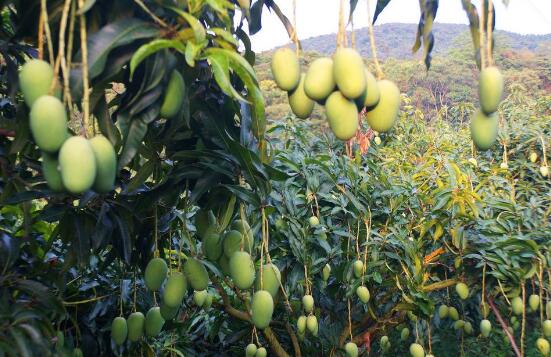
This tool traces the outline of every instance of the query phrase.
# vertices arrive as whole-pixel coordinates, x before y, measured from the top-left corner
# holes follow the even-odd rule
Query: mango
[[[313,215],[308,220],[308,222],[311,227],[315,227],[319,225],[320,223],[319,218],[317,216]]]
[[[221,269],[221,271],[225,276],[229,276],[230,275],[229,260],[225,255],[222,255],[218,261],[218,263]]]
[[[158,335],[161,331],[164,325],[165,321],[160,311],[160,307],[153,307],[149,309],[146,315],[145,323],[145,327],[146,335],[150,337],[154,337]]]
[[[229,230],[225,235],[223,241],[223,248],[224,254],[229,260],[234,253],[240,250],[242,244],[243,246],[243,250],[250,253],[250,248],[253,243],[246,238],[251,236],[247,235],[243,235],[240,231],[236,230]]]
[[[380,100],[374,108],[367,112],[366,119],[370,127],[374,130],[380,133],[387,132],[392,128],[398,116],[401,101],[400,92],[396,84],[389,80],[381,80],[377,82],[380,94]]]
[[[550,337],[551,335],[551,320],[545,320],[543,323],[542,327],[543,331],[545,337]]]
[[[82,350],[80,348],[76,348],[73,350],[72,357],[82,357],[84,356]]]
[[[306,73],[304,83],[304,90],[306,95],[313,100],[319,103],[324,102],[327,98],[335,89],[336,85],[333,73],[333,61],[331,58],[323,57],[315,60],[311,63]]]
[[[453,327],[455,330],[459,330],[464,328],[465,324],[465,321],[463,320],[458,320],[454,322]]]
[[[199,307],[201,307],[204,305],[208,295],[208,292],[205,290],[201,290],[203,291],[194,291],[193,298],[194,303]]]
[[[390,346],[390,342],[388,337],[389,336],[385,335],[381,337],[380,341],[380,345],[383,350],[387,350]]]
[[[264,290],[259,290],[254,293],[251,306],[251,318],[254,324],[257,328],[262,329],[268,327],[271,321],[274,308],[273,298],[270,293]]]
[[[156,257],[150,260],[145,270],[144,278],[145,284],[148,289],[152,291],[158,291],[167,277],[168,267],[165,261],[161,258]]]
[[[304,311],[308,313],[310,313],[313,311],[314,307],[314,300],[312,296],[313,295],[304,295],[302,299],[302,303]]]
[[[182,76],[177,70],[172,70],[169,81],[163,99],[160,110],[160,117],[168,119],[175,117],[181,109],[185,92],[185,84],[184,80]]]
[[[492,327],[490,320],[484,319],[480,322],[480,329],[482,336],[487,337],[488,337],[491,331]]]
[[[59,163],[56,154],[50,154],[46,152],[42,152],[42,169],[43,175],[50,189],[57,192],[60,192],[64,190],[61,175],[59,168]]]
[[[208,292],[203,305],[203,308],[206,309],[210,308],[212,304],[213,300],[213,295],[209,293]]]
[[[175,318],[177,315],[179,310],[179,306],[174,307],[170,307],[163,303],[162,303],[160,307],[160,311],[161,315],[165,321],[171,320]]]
[[[204,236],[202,243],[202,251],[205,256],[209,261],[214,262],[220,258],[223,252],[223,244],[220,234],[213,230],[207,230]]]
[[[479,95],[480,105],[483,112],[488,115],[495,112],[497,109],[502,97],[504,85],[503,77],[498,68],[493,66],[482,69],[479,80]]]
[[[229,266],[230,268],[230,275],[235,285],[240,289],[245,290],[250,288],[253,284],[255,280],[255,274],[254,263],[249,253],[240,251],[234,253],[230,260]]]
[[[442,319],[446,318],[448,315],[449,309],[447,305],[441,305],[438,310],[439,318]]]
[[[545,165],[540,167],[540,172],[543,177],[548,177],[549,175],[549,167]]]
[[[354,48],[338,48],[333,57],[334,62],[333,69],[333,74],[339,91],[346,97],[350,99],[356,99],[364,94],[367,83],[365,75],[365,67],[361,56]]]
[[[470,124],[470,128],[471,138],[476,146],[480,150],[487,150],[492,147],[495,142],[497,138],[498,130],[498,120],[497,115],[493,114],[489,116],[485,115],[482,111],[478,110],[474,115],[472,119]]]
[[[200,237],[204,237],[204,236],[206,232],[209,227],[209,214],[207,210],[199,209],[196,214],[195,217],[195,224],[197,232],[197,233]]]
[[[529,159],[531,163],[535,163],[536,162],[538,158],[538,154],[535,152],[531,152],[529,156]]]
[[[317,336],[319,326],[318,324],[317,317],[314,315],[310,315],[307,317],[306,324],[307,328],[310,333],[315,336]]]
[[[207,289],[208,285],[209,278],[208,273],[206,269],[202,263],[198,260],[193,258],[188,258],[184,264],[184,273],[188,281],[193,289],[198,291]]]
[[[169,307],[175,308],[180,306],[185,295],[187,291],[187,280],[185,276],[180,272],[173,272],[168,278],[164,288],[163,295],[163,303]]]
[[[130,314],[127,320],[128,330],[128,341],[135,342],[139,340],[143,337],[144,333],[145,318],[142,312],[135,312]]]
[[[255,357],[266,357],[267,355],[267,350],[263,347],[259,347],[261,348],[258,348],[256,352]]]
[[[254,244],[254,239],[252,230],[247,222],[239,219],[235,220],[232,224],[230,229],[238,231],[244,236],[244,250],[248,252],[251,252]],[[227,258],[231,258],[231,254],[230,256]]]
[[[531,294],[528,301],[529,303],[529,305],[532,311],[536,311],[539,309],[540,301],[540,297],[537,295],[535,294]]]
[[[380,97],[380,92],[377,80],[366,68],[365,70],[366,84],[366,88],[363,94],[355,100],[357,107],[360,112],[363,108],[371,109],[377,105],[379,101]]]
[[[458,320],[459,316],[457,309],[454,307],[449,307],[448,312],[449,317],[453,320],[455,321]]]
[[[544,356],[548,356],[550,351],[550,346],[549,342],[546,339],[539,337],[536,342],[536,346],[540,353]]]
[[[276,50],[272,58],[271,68],[274,79],[279,88],[285,91],[292,91],[298,86],[300,79],[300,63],[295,51],[288,48],[281,48]]]
[[[412,357],[425,357],[425,353],[424,349],[421,345],[416,343],[412,343],[410,346],[409,350]]]
[[[353,101],[345,97],[338,91],[331,94],[327,99],[326,104],[325,102],[326,113],[330,127],[337,138],[344,141],[348,140],[355,136],[359,126],[358,113],[357,107]]]
[[[472,324],[468,321],[467,320],[464,324],[463,329],[465,333],[469,335],[473,333],[473,329]]]
[[[298,86],[293,90],[288,93],[288,98],[289,104],[293,113],[299,118],[304,119],[308,118],[311,114],[314,108],[314,101],[305,94],[304,87],[305,74],[301,74],[300,80]]]
[[[120,346],[121,345],[125,342],[128,335],[128,329],[127,322],[125,318],[120,316],[113,319],[111,327],[111,336],[113,340],[116,344]]]
[[[323,281],[327,282],[330,276],[331,270],[331,266],[328,264],[326,264],[322,270],[322,277]]]
[[[367,287],[363,286],[359,286],[356,290],[356,293],[358,297],[364,304],[368,303],[368,302],[370,298],[370,293]]]
[[[64,105],[60,100],[52,96],[44,95],[34,101],[30,113],[30,129],[35,142],[40,149],[50,153],[54,153],[58,151],[67,138],[68,129],[67,124],[67,117]]]
[[[345,348],[346,356],[349,357],[357,357],[359,352],[358,349],[357,345],[353,342],[348,342],[347,344],[346,342]]]
[[[303,333],[306,331],[306,327],[307,317],[303,315],[301,315],[297,320],[297,330],[299,333]]]
[[[513,314],[519,316],[517,315],[521,315],[523,312],[524,305],[523,304],[522,298],[518,297],[516,297],[511,300],[511,305]]]
[[[353,268],[354,274],[356,278],[360,278],[362,276],[364,265],[362,261],[358,259],[353,263]]]
[[[28,107],[32,107],[35,101],[39,98],[48,94],[54,77],[54,71],[51,65],[43,60],[34,59],[26,62],[21,68],[19,75],[19,85],[25,101]]]
[[[94,152],[88,140],[79,136],[75,136],[66,140],[60,150],[58,159],[60,167],[61,175],[64,187],[70,192],[75,194],[79,194],[90,189],[95,181],[96,173],[96,164]]]
[[[405,327],[401,330],[401,336],[400,336],[402,341],[403,341],[407,340],[410,334],[410,332],[409,328]]]
[[[94,190],[99,193],[106,193],[111,191],[114,187],[117,170],[117,163],[116,154],[113,146],[109,140],[103,135],[98,135],[90,140],[90,143],[94,152],[96,163],[96,175],[93,187]]]
[[[266,290],[275,298],[279,291],[281,278],[281,274],[277,266],[273,264],[264,264],[262,272],[262,277],[263,283],[261,288],[261,284],[260,277],[261,279],[260,269],[257,271],[255,283],[255,290]]]
[[[245,351],[246,357],[254,357],[257,351],[257,347],[255,344],[251,343],[246,347]]]
[[[469,294],[469,289],[467,285],[465,283],[461,282],[456,284],[456,291],[459,297],[463,300],[467,299]]]

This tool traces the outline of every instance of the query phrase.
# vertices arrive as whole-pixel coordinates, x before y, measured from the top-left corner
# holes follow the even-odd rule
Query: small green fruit
[[[405,327],[401,330],[401,340],[403,341],[407,340],[410,334],[410,332],[409,328]]]
[[[358,349],[357,345],[353,342],[348,342],[345,346],[346,355],[349,357],[357,357],[359,352]]]
[[[531,163],[535,163],[536,162],[538,158],[538,154],[535,152],[531,152],[529,158],[529,159]]]
[[[513,313],[513,314],[517,315],[517,316],[522,314],[524,306],[523,303],[522,298],[518,297],[516,297],[511,300],[511,305]]]
[[[471,121],[470,127],[471,137],[474,143],[479,150],[487,150],[491,148],[495,142],[497,137],[498,131],[498,120],[497,115],[493,114],[489,115],[484,114],[483,112],[479,110],[474,115]]]
[[[453,320],[456,321],[458,320],[459,316],[459,314],[456,308],[454,307],[449,307],[448,312],[449,317]]]
[[[491,331],[492,327],[491,323],[489,320],[485,319],[480,322],[480,329],[482,336],[487,337],[488,337]]]
[[[49,95],[45,95],[38,98],[31,107],[30,118],[30,128],[35,142],[40,149],[50,153],[54,153],[58,151],[67,138],[68,129],[67,126],[67,117],[64,105],[58,98]]]
[[[203,291],[194,291],[193,300],[195,304],[199,307],[201,307],[204,305],[208,295],[209,295],[207,291],[205,290],[201,290]]]
[[[356,278],[360,278],[362,276],[364,265],[362,261],[358,259],[353,264],[353,268],[354,274]]]
[[[198,291],[207,289],[209,280],[208,273],[206,269],[202,263],[198,260],[193,258],[188,258],[184,264],[183,268],[185,276],[193,289]]]
[[[544,356],[548,356],[550,351],[550,345],[548,341],[546,339],[542,338],[538,338],[536,342],[536,346],[540,353]]]
[[[239,231],[244,237],[244,250],[250,253],[252,251],[254,240],[253,234],[252,230],[249,225],[246,221],[238,220],[237,220],[232,223],[231,229],[234,230]],[[227,257],[231,259],[231,256]]]
[[[317,216],[311,216],[308,220],[308,222],[311,227],[315,227],[319,225],[320,223],[320,222]]]
[[[367,83],[365,73],[365,67],[361,56],[354,48],[341,48],[343,47],[337,49],[334,56],[334,61],[333,72],[336,84],[342,94],[349,99],[355,99],[361,96],[365,93]]]
[[[314,101],[321,102],[325,101],[330,94],[335,90],[336,85],[333,73],[333,61],[331,58],[323,57],[315,60],[311,63],[306,73],[304,87],[305,94]]]
[[[163,303],[169,307],[175,308],[180,306],[185,295],[187,291],[187,280],[185,276],[180,272],[174,272],[168,277],[163,293]]]
[[[467,299],[469,294],[469,290],[468,286],[464,283],[461,282],[456,284],[456,291],[460,298],[463,300]]]
[[[266,357],[267,355],[267,350],[263,347],[259,347],[261,348],[258,348],[256,352],[255,357]]]
[[[308,330],[313,336],[317,336],[319,326],[318,323],[317,319],[315,315],[309,315],[307,318],[306,325]]]
[[[184,80],[182,76],[177,70],[173,70],[171,73],[160,110],[160,117],[168,119],[175,117],[181,109],[185,92],[185,84]]]
[[[117,170],[117,163],[116,154],[112,144],[104,135],[97,135],[89,141],[94,153],[96,164],[96,175],[93,186],[94,190],[99,193],[106,193],[111,191],[114,187]]]
[[[75,194],[79,194],[84,192],[91,188],[96,178],[96,162],[93,149],[89,141],[82,137],[78,136],[74,136],[66,140],[61,147],[58,158],[59,162],[61,175],[64,187],[70,192]]]
[[[471,323],[467,321],[467,323],[466,321],[463,327],[464,332],[469,335],[473,333],[473,328]]]
[[[375,136],[374,141],[376,145],[380,145],[381,143],[381,138],[379,136]]]
[[[448,315],[449,309],[447,305],[441,305],[438,310],[438,312],[440,319],[443,319],[447,317]]]
[[[307,316],[301,315],[297,320],[297,331],[300,333],[304,333],[306,329]]]
[[[497,67],[493,66],[490,66],[483,69],[480,74],[479,85],[479,96],[481,108],[485,113],[490,114],[496,111],[502,97],[504,84],[503,83],[503,76]]]
[[[127,320],[128,330],[128,341],[135,342],[142,338],[144,333],[145,317],[141,312],[135,312],[130,314]]]
[[[381,337],[380,341],[380,345],[383,350],[387,350],[389,349],[391,345],[389,339],[387,335],[385,335]]]
[[[72,357],[83,357],[83,353],[81,349],[80,348],[76,348],[73,350]]]
[[[458,320],[454,322],[453,327],[455,330],[459,330],[464,328],[465,324],[465,321],[463,320]]]
[[[242,244],[244,250],[250,253],[250,248],[253,243],[247,240],[248,235],[243,235],[240,231],[236,230],[231,230],[224,236],[223,245],[224,254],[229,260],[234,253],[240,250]]]
[[[548,177],[549,175],[549,167],[547,166],[541,166],[540,168],[540,172],[543,177]]]
[[[539,308],[540,303],[540,299],[538,295],[534,294],[531,294],[528,301],[529,303],[529,305],[532,310],[533,311],[537,311]]]
[[[25,101],[28,107],[31,107],[37,99],[48,94],[54,77],[54,72],[52,66],[43,60],[34,59],[28,61],[23,65],[19,74],[19,85]]]
[[[211,307],[213,300],[213,295],[209,293],[210,294],[207,294],[205,301],[203,305],[203,307],[205,310]]]
[[[341,140],[346,141],[355,136],[359,125],[358,114],[357,108],[354,102],[342,95],[339,91],[334,91],[327,99],[325,105],[327,118],[332,131],[337,138]]]
[[[300,80],[298,86],[293,90],[288,93],[288,98],[289,104],[294,114],[299,118],[304,119],[308,118],[311,114],[314,108],[314,101],[305,94],[304,87],[305,74],[301,74]]]
[[[128,334],[128,328],[126,319],[123,317],[117,317],[113,319],[111,327],[111,334],[112,338],[116,344],[120,346],[121,345],[125,342]]]
[[[551,335],[551,320],[545,320],[543,323],[543,332],[545,337],[550,337]]]
[[[425,354],[424,349],[421,345],[416,343],[412,343],[409,350],[412,357],[425,357]]]
[[[371,110],[367,112],[366,120],[371,128],[379,132],[388,132],[394,124],[398,116],[401,101],[400,92],[396,84],[388,80],[377,81],[380,92],[380,98],[378,104]]]
[[[202,243],[202,249],[205,256],[209,261],[214,262],[220,258],[223,252],[223,243],[220,235],[216,231],[207,229],[204,236]]]
[[[261,277],[260,270],[256,273],[255,288],[257,290],[261,290],[261,288],[269,292],[275,298],[278,293],[280,288],[281,274],[279,270],[276,265],[272,264],[266,264],[263,266],[262,275],[263,282],[262,287],[260,279]]]
[[[365,304],[369,301],[370,298],[370,294],[368,289],[364,286],[360,286],[356,289],[356,293],[360,300],[361,301]]]
[[[271,68],[274,79],[279,88],[285,91],[291,91],[295,89],[299,83],[300,79],[300,65],[296,52],[288,48],[281,48],[276,50],[272,58]]]
[[[59,192],[63,191],[64,189],[62,181],[61,173],[59,169],[59,163],[56,154],[50,154],[46,152],[42,152],[42,167],[43,175],[50,189],[54,191]]]
[[[322,278],[324,282],[328,281],[331,272],[331,268],[329,264],[326,264],[322,270]]]
[[[235,285],[240,289],[245,290],[250,288],[253,284],[255,280],[255,273],[254,264],[252,259],[249,253],[243,251],[239,251],[234,253],[230,260],[230,275]]]
[[[249,344],[248,344],[245,350],[246,356],[247,357],[254,357],[258,349],[256,345],[252,343],[251,343]]]
[[[306,313],[310,313],[313,311],[314,305],[314,300],[312,296],[313,295],[304,295],[302,299],[302,302],[303,308]]]
[[[154,337],[158,335],[161,331],[164,325],[165,321],[160,312],[160,307],[153,307],[147,312],[145,322],[145,327],[146,335],[150,337]]]
[[[146,267],[144,277],[145,284],[148,289],[152,291],[158,291],[167,277],[168,267],[165,261],[161,258],[152,258]]]
[[[254,324],[258,329],[263,329],[269,326],[271,321],[274,308],[274,305],[272,295],[268,292],[264,290],[254,292],[256,293],[253,296],[251,310],[251,317]]]

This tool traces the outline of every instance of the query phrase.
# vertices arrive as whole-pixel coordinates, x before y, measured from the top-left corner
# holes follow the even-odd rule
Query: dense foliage
[[[551,148],[551,98],[548,93],[548,76],[537,77],[538,56],[522,63],[513,57],[496,56],[506,75],[507,96],[500,106],[500,143],[485,153],[472,150],[466,121],[476,103],[472,89],[476,71],[471,48],[458,52],[465,57],[433,58],[428,78],[414,63],[385,61],[384,72],[398,83],[403,93],[400,117],[393,130],[376,142],[365,122],[356,138],[347,144],[337,141],[319,115],[307,120],[296,119],[282,103],[285,96],[270,82],[262,56],[256,64],[247,33],[259,32],[261,9],[271,9],[289,29],[290,23],[273,1],[255,1],[249,10],[245,1],[48,1],[48,31],[39,37],[41,1],[3,1],[0,51],[2,59],[0,143],[0,355],[44,356],[163,355],[240,355],[251,340],[277,355],[343,355],[346,342],[354,341],[366,355],[405,355],[415,341],[435,355],[509,355],[513,346],[525,355],[536,355],[536,339],[545,335],[540,322],[551,315],[549,302],[551,217],[551,182],[540,171]],[[91,190],[79,195],[52,191],[47,184],[41,166],[42,155],[30,134],[28,109],[18,89],[18,69],[28,58],[39,56],[60,60],[59,74],[72,133],[88,137],[101,133],[115,146],[119,169],[114,190],[100,194]],[[201,302],[191,288],[174,319],[166,319],[160,333],[118,346],[112,337],[112,319],[164,305],[164,293],[152,292],[143,278],[147,264],[155,256],[167,261],[171,275],[196,258],[208,273],[207,298]],[[253,289],[240,289],[227,257],[207,246],[212,233],[225,239],[236,229],[242,238],[237,250],[247,250],[242,241],[249,235],[257,283]],[[275,284],[274,310],[269,327],[254,329],[250,314],[253,291],[264,288],[267,262],[276,265],[281,273]],[[174,117],[167,119],[159,113],[174,69],[183,75],[182,107]],[[303,295],[313,295],[316,333],[300,334]],[[520,296],[526,306],[531,295],[541,296],[539,307],[511,312],[511,302]],[[455,307],[465,325],[457,329],[457,321],[439,315],[440,305]],[[446,92],[432,97],[420,92],[436,83],[446,83]],[[490,338],[480,337],[479,322],[487,316],[493,327]],[[368,303],[358,300],[357,287],[368,287]],[[459,281],[469,286],[466,299],[455,291]],[[88,97],[82,72],[88,68],[91,92]],[[468,79],[462,70],[457,64],[470,60]],[[68,46],[61,43],[65,27]]]

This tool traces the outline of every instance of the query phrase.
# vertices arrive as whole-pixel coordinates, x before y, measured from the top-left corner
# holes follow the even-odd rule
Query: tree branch
[[[510,332],[507,324],[503,319],[499,311],[495,305],[492,298],[488,297],[487,296],[487,301],[490,307],[495,314],[497,319],[508,338],[515,353],[516,357],[521,357],[521,354],[515,341],[514,337]]]

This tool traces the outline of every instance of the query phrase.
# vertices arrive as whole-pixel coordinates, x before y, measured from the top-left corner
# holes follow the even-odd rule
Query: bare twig
[[[86,22],[86,17],[84,13],[79,16],[79,19],[82,60],[83,95],[82,104],[83,111],[82,124],[82,135],[87,138],[88,132],[90,112],[89,103],[90,91],[89,84],[88,61],[87,37]],[[84,0],[78,0],[79,10],[82,10],[84,6]]]
[[[507,324],[503,319],[499,311],[491,298],[487,297],[487,301],[490,307],[494,313],[503,330],[507,336],[510,342],[514,352],[517,357],[522,357],[521,353],[516,344],[514,337],[509,330],[509,326]]]
[[[164,21],[158,17],[140,0],[134,0],[135,3],[139,6],[156,22],[161,26],[167,28],[165,27],[169,27],[169,25]]]

